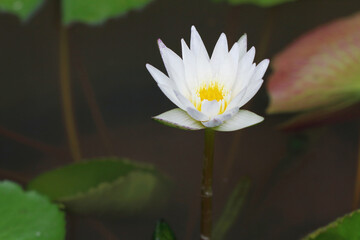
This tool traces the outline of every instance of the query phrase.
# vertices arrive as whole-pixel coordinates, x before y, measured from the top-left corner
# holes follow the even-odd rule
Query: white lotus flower
[[[262,78],[269,64],[269,60],[265,59],[257,65],[253,62],[255,54],[255,48],[253,47],[247,52],[247,38],[245,33],[233,46],[229,52],[226,36],[223,32],[219,38],[210,59],[202,40],[195,27],[192,25],[191,32],[190,50],[183,39],[181,40],[182,48],[182,59],[165,45],[159,38],[158,43],[163,61],[168,74],[168,77],[160,71],[149,64],[146,65],[147,69],[155,80],[162,91],[173,103],[179,107],[154,117],[157,120],[165,124],[189,130],[196,130],[208,127],[220,131],[233,131],[253,125],[262,121],[263,117],[257,115],[249,111],[239,109],[244,105],[252,98],[259,89],[263,82]]]

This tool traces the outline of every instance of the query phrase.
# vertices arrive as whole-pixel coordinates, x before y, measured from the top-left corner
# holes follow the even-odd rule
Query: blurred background
[[[171,225],[178,239],[198,239],[200,210],[199,205],[203,145],[203,132],[189,132],[167,127],[152,121],[152,117],[175,107],[164,95],[144,67],[148,62],[165,72],[156,42],[159,37],[170,48],[181,55],[180,38],[189,43],[191,25],[195,25],[210,54],[221,32],[226,33],[230,46],[245,32],[248,36],[248,46],[256,46],[256,63],[265,58],[271,59],[300,36],[314,28],[337,19],[355,14],[360,8],[360,2],[356,0],[302,0],[266,7],[247,4],[231,5],[224,2],[217,3],[207,0],[155,0],[138,10],[133,10],[120,17],[112,18],[101,24],[88,25],[83,23],[73,23],[67,26],[72,103],[82,159],[109,156],[125,157],[135,161],[153,164],[173,181],[174,185],[168,204],[155,213],[126,217],[83,217],[70,213],[67,218],[67,239],[150,239],[157,219],[164,218]],[[289,119],[289,115],[269,115],[265,113],[270,100],[266,85],[272,72],[271,65],[265,77],[265,83],[261,90],[244,108],[266,117],[265,121],[259,125],[236,132],[216,133],[214,180],[214,218],[219,217],[230,193],[240,178],[246,176],[251,180],[251,188],[242,211],[228,234],[228,239],[298,239],[342,215],[351,211],[357,163],[359,127],[355,120],[341,121],[331,125],[323,125],[295,131],[281,131],[278,125]],[[0,177],[26,184],[28,180],[47,170],[72,162],[63,116],[59,64],[60,33],[59,28],[59,4],[55,1],[45,1],[27,22],[20,21],[16,16],[6,13],[0,14],[0,110]]]

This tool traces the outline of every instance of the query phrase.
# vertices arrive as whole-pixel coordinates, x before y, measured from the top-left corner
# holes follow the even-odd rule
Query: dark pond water
[[[175,187],[167,207],[153,215],[113,219],[96,219],[69,215],[67,239],[150,239],[155,223],[159,218],[164,218],[171,224],[179,239],[199,239],[199,197],[203,132],[187,132],[166,127],[152,121],[150,117],[173,108],[172,104],[159,90],[145,68],[147,62],[164,70],[156,42],[159,37],[175,52],[180,53],[180,38],[190,39],[190,25],[196,25],[208,49],[212,49],[221,32],[226,32],[231,44],[244,33],[248,34],[249,45],[257,46],[258,58],[270,58],[303,33],[319,25],[341,17],[351,15],[360,9],[360,2],[355,0],[303,0],[266,9],[247,5],[230,7],[224,4],[214,4],[209,1],[171,0],[156,0],[141,11],[134,11],[121,18],[110,20],[105,25],[93,26],[75,24],[70,27],[69,31],[73,101],[83,157],[88,158],[110,155],[125,157],[138,161],[152,163],[173,179]],[[219,216],[229,193],[242,176],[248,176],[252,181],[251,191],[243,212],[229,233],[228,239],[256,240],[261,239],[298,239],[320,226],[351,210],[357,151],[357,137],[356,124],[349,122],[312,130],[307,150],[291,162],[279,165],[280,160],[285,156],[287,140],[305,133],[286,133],[278,131],[276,126],[287,118],[283,116],[265,116],[266,122],[239,132],[217,133],[215,154],[214,207],[215,218]],[[44,171],[71,161],[66,150],[67,142],[62,116],[58,68],[58,33],[56,25],[57,8],[53,1],[48,1],[29,23],[20,23],[14,16],[0,14],[0,112],[0,179],[9,178],[15,180],[26,180]],[[105,148],[100,139],[88,105],[81,80],[84,70],[91,84],[112,143]],[[259,94],[245,107],[263,116],[268,102],[266,91],[264,86]],[[38,141],[60,148],[62,155],[38,145],[33,141]],[[32,140],[9,134],[3,128],[13,131]]]

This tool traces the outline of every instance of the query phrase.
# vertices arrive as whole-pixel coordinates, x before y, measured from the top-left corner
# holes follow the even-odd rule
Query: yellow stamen
[[[197,87],[195,91],[195,95],[193,95],[192,102],[193,103],[197,110],[201,111],[202,102],[205,100],[210,101],[216,100],[217,101],[221,104],[220,110],[218,114],[220,114],[224,112],[227,106],[229,98],[229,93],[228,91],[224,89],[224,85],[220,82],[213,80],[209,82],[203,82]]]
[[[210,84],[201,84],[197,91],[199,98],[200,96],[201,101],[206,100],[211,101],[216,100],[218,101],[223,100],[224,96],[223,94],[223,90],[224,86],[218,84],[220,83],[216,82],[210,82]]]

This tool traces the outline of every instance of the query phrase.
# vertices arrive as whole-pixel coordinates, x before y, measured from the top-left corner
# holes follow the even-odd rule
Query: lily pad
[[[269,114],[294,112],[303,114],[299,118],[292,120],[289,124],[285,124],[287,128],[291,128],[291,125],[309,125],[309,123],[319,121],[318,118],[325,119],[344,109],[350,107],[360,102],[360,33],[359,29],[360,21],[360,13],[353,16],[337,20],[311,31],[298,39],[282,52],[276,56],[272,62],[274,71],[268,81],[268,90],[270,97],[270,104],[267,110]]]
[[[25,192],[22,189],[18,184],[8,181],[2,181],[0,184],[0,239],[13,240],[61,240],[65,239],[65,220],[64,213],[59,210],[58,206],[52,203],[45,197],[33,191]]]
[[[142,212],[151,208],[155,208],[165,204],[167,196],[168,181],[163,175],[150,165],[135,163],[126,159],[110,158],[101,158],[68,165],[64,167],[47,172],[39,176],[30,182],[28,187],[46,195],[52,200],[62,203],[68,210],[79,213],[86,214],[110,214],[133,215]]]
[[[360,223],[360,210],[351,213],[340,218],[326,226],[317,230],[306,237],[302,240],[335,240],[333,239],[340,240],[356,240],[360,239],[360,233],[359,229]]]
[[[24,21],[29,19],[36,10],[41,6],[44,1],[45,0],[0,0],[0,11],[5,12],[11,13],[17,15],[20,19]]]
[[[153,240],[176,240],[175,236],[172,230],[168,224],[163,220],[159,220],[156,225],[155,230],[153,234]]]
[[[253,4],[264,7],[269,7],[275,5],[281,4],[287,2],[292,2],[296,0],[212,0],[215,2],[227,2],[227,3],[235,5],[240,4]]]
[[[89,24],[99,24],[105,21],[109,18],[117,17],[122,15],[133,9],[141,9],[152,0],[149,0],[91,0],[62,0],[63,16],[63,23],[68,24],[74,22],[81,22]]]

